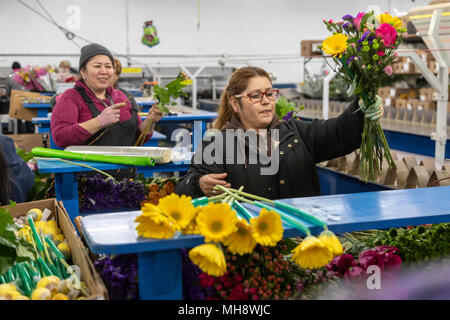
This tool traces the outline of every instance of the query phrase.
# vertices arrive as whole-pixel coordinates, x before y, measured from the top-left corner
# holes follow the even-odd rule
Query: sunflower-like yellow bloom
[[[139,236],[151,238],[162,239],[169,239],[173,237],[175,232],[175,221],[169,217],[164,215],[157,211],[143,211],[143,213],[134,220],[139,223],[136,229]]]
[[[181,230],[182,234],[186,235],[193,234],[198,234],[196,219],[199,213],[203,208],[202,206],[197,206],[199,207],[196,207],[189,223],[185,228]]]
[[[337,256],[341,255],[343,252],[343,248],[339,240],[333,232],[329,230],[325,230],[320,234],[318,238],[321,242],[325,244],[325,245],[332,253],[334,257]]]
[[[238,254],[242,255],[244,254],[251,253],[257,244],[255,240],[252,235],[250,225],[243,219],[236,222],[237,230],[231,234],[223,240],[223,244],[227,246],[230,251],[234,254]]]
[[[377,18],[381,25],[382,24],[387,23],[392,25],[395,29],[398,29],[402,27],[402,22],[399,18],[394,16],[394,17],[387,13],[382,13],[384,14],[380,14]]]
[[[252,230],[252,234],[256,242],[264,246],[276,246],[277,242],[281,240],[283,236],[283,230],[281,218],[276,212],[272,211],[262,208],[260,212],[258,217],[250,219],[250,223]]]
[[[290,261],[294,261],[297,264],[304,269],[313,269],[325,266],[328,263],[333,259],[333,255],[329,248],[321,241],[317,238],[313,236],[308,236],[292,251],[293,255]]]
[[[222,250],[215,244],[208,243],[195,247],[189,251],[189,257],[193,263],[197,265],[201,270],[209,275],[214,276],[223,276],[226,272],[226,262],[224,254]]]
[[[325,39],[322,43],[322,50],[326,53],[333,56],[334,57],[339,55],[339,57],[346,51],[348,43],[347,44],[348,39],[349,38],[345,35],[341,33],[337,33]]]
[[[204,207],[199,213],[196,220],[198,232],[205,237],[205,242],[221,242],[222,240],[233,232],[237,230],[236,224],[238,220],[235,212],[231,209],[230,205],[223,203],[213,204],[215,203],[210,203]]]
[[[195,207],[191,204],[192,197],[183,195],[181,197],[173,192],[172,194],[160,199],[158,204],[158,208],[165,214],[169,216],[176,222],[176,227],[178,231],[184,228],[190,223],[193,216],[195,212]]]

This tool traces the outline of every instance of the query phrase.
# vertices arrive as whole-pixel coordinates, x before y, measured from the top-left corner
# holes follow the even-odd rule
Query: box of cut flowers
[[[91,300],[108,298],[106,289],[87,254],[86,249],[77,235],[74,227],[62,203],[53,198],[14,205],[0,207],[0,300]]]
[[[360,109],[365,115],[360,152],[360,177],[362,181],[374,180],[375,171],[380,171],[384,156],[390,168],[395,168],[395,164],[390,152],[389,147],[379,121],[382,114],[381,99],[376,93],[386,79],[393,73],[391,64],[397,57],[396,51],[407,34],[400,19],[387,13],[377,16],[372,12],[359,12],[354,18],[351,14],[343,16],[341,21],[323,20],[328,30],[333,33],[320,45],[323,52],[332,56],[337,68],[335,72],[351,84],[347,92],[348,96],[358,96]]]

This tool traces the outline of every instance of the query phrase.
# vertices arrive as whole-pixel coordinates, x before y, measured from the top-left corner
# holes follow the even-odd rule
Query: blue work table
[[[282,200],[314,215],[328,223],[329,229],[337,233],[376,229],[384,229],[434,223],[450,222],[450,201],[442,201],[450,197],[450,187],[435,187],[431,188],[383,191],[314,197],[287,199]],[[178,300],[183,299],[182,292],[182,263],[181,248],[191,248],[204,242],[204,237],[197,235],[179,235],[173,239],[163,240],[138,237],[136,227],[135,218],[140,215],[142,211],[130,211],[118,213],[98,214],[83,217],[81,221],[82,232],[87,244],[92,252],[96,254],[129,254],[138,253],[139,287],[140,300],[159,299],[171,299]],[[305,236],[298,230],[293,228],[289,225],[284,224],[284,237]],[[318,235],[323,229],[300,220],[305,225],[310,227],[312,233]],[[255,215],[259,212],[258,208],[248,204],[243,204]]]
[[[58,201],[62,201],[72,222],[74,222],[74,218],[80,215],[79,206],[79,199],[77,174],[83,172],[92,172],[92,169],[77,165],[57,160],[50,160],[38,159],[37,162],[39,173],[53,173],[55,180],[55,196]],[[146,178],[157,172],[167,172],[186,171],[189,169],[190,163],[177,163],[157,164],[154,166],[133,166],[105,163],[78,161],[74,161],[70,160],[70,161],[90,166],[103,171],[111,170],[137,168],[137,173],[143,173]]]
[[[165,116],[156,124],[175,123],[192,123],[193,125],[192,141],[193,145],[193,151],[195,151],[198,144],[202,139],[204,134],[207,130],[206,126],[208,122],[214,121],[217,117],[217,113],[211,112],[201,112],[197,113],[185,114],[169,115]],[[38,117],[32,118],[32,123],[36,125],[39,133],[50,132],[50,117],[44,116],[46,117]],[[141,116],[142,120],[145,120],[146,116]]]

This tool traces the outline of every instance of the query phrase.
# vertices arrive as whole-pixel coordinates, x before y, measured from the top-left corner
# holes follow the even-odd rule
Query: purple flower
[[[352,15],[346,14],[348,15],[345,15],[341,18],[344,20],[348,21],[353,22],[353,18],[354,19]]]
[[[360,37],[362,38],[358,39],[357,43],[361,44],[362,42],[366,40],[366,38],[372,33],[368,30]]]
[[[293,111],[288,112],[284,117],[283,115],[282,119],[286,121],[290,119],[293,115]]]
[[[342,26],[344,30],[348,31],[349,29],[350,23],[349,22],[345,22]]]

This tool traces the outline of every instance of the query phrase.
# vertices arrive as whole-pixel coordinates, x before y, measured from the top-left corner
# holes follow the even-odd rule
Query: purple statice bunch
[[[181,249],[183,268],[182,267],[183,283],[183,293],[184,299],[189,300],[204,300],[208,297],[213,295],[216,291],[213,286],[213,284],[211,284],[210,288],[203,288],[200,282],[199,278],[203,272],[202,272],[200,268],[192,262],[189,258],[187,249]]]
[[[348,14],[346,16],[345,14],[342,18],[342,20],[351,22],[352,24],[354,17],[352,15]]]
[[[112,300],[138,300],[138,277],[137,254],[125,254],[123,255],[102,255],[94,261],[95,268],[102,278],[108,291],[109,297]]]
[[[368,37],[371,33],[368,29],[361,37],[361,38],[357,40],[357,43],[362,44]]]
[[[145,200],[146,188],[144,184],[140,181],[136,181],[129,179],[124,179],[119,182],[109,179],[105,179],[99,174],[92,177],[82,177],[81,180],[79,193],[80,195],[80,212],[107,210],[115,210],[123,208],[130,209],[140,209],[140,203]]]
[[[287,121],[291,118],[293,117],[294,113],[294,111],[289,111],[286,115],[281,118],[286,121]]]

